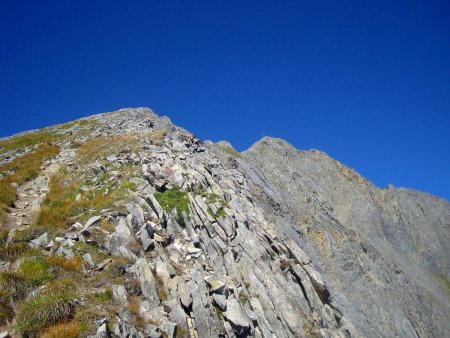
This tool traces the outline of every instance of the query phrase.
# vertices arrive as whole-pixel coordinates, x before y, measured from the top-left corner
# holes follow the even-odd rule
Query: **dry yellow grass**
[[[59,153],[60,150],[58,146],[45,144],[40,146],[34,151],[23,156],[15,159],[10,162],[0,166],[0,174],[5,174],[4,178],[0,180],[0,222],[4,217],[8,206],[11,206],[16,199],[16,191],[11,184],[14,182],[20,185],[36,177],[39,173],[41,164],[47,159]]]
[[[40,336],[42,338],[75,338],[79,335],[80,331],[80,327],[79,323],[75,321],[70,321],[72,322],[63,322],[50,327],[45,330]]]
[[[151,143],[155,145],[162,145],[163,143],[163,139],[167,134],[167,132],[163,130],[156,130],[151,134],[150,139]]]
[[[60,173],[52,177],[49,184],[49,191],[43,203],[42,203],[40,212],[37,218],[35,226],[46,231],[51,231],[58,232],[65,229],[69,225],[81,214],[89,210],[99,210],[113,206],[120,198],[121,192],[117,191],[113,191],[106,195],[101,195],[89,196],[89,198],[77,200],[75,198],[83,182],[76,175],[70,176],[62,170]]]
[[[82,261],[81,257],[77,256],[74,257],[70,259],[67,259],[59,256],[53,255],[48,258],[48,260],[51,265],[58,266],[65,270],[70,271],[80,271],[82,266]]]
[[[141,140],[142,140],[150,135],[147,133],[127,133],[127,134],[108,136],[102,136],[89,140],[77,149],[76,160],[82,163],[91,162],[99,158],[129,150],[134,151],[138,149]]]

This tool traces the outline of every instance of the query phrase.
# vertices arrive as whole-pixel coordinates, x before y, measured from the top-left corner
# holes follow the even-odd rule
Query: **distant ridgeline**
[[[431,195],[407,189],[379,189],[357,173],[319,151],[299,151],[283,140],[265,137],[240,154],[227,142],[203,141],[147,108],[136,108],[101,114],[0,140],[0,332],[0,336],[47,337],[430,337],[445,337],[450,331],[450,203]]]

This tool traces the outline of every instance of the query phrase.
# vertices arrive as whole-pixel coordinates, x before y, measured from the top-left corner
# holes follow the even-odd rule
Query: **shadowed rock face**
[[[379,189],[352,170],[318,151],[299,151],[281,139],[264,138],[245,152],[241,165],[253,187],[255,199],[266,215],[279,225],[280,237],[291,237],[312,260],[328,284],[333,300],[352,321],[359,333],[365,336],[400,336],[441,337],[446,335],[450,328],[448,323],[450,308],[448,284],[442,283],[450,274],[450,204],[445,200],[423,193],[407,189]]]
[[[72,176],[81,186],[73,199],[86,199],[86,190],[108,194],[112,182],[130,180],[135,188],[124,190],[121,202],[101,210],[86,210],[84,224],[76,223],[60,231],[58,239],[51,231],[28,240],[35,250],[68,258],[78,254],[84,261],[82,271],[74,272],[81,293],[78,298],[87,299],[87,303],[74,303],[79,310],[92,306],[86,296],[96,291],[86,280],[102,280],[112,291],[114,312],[98,312],[97,317],[84,319],[96,329],[88,333],[95,337],[380,337],[444,337],[449,331],[449,251],[450,206],[448,202],[430,195],[405,189],[379,189],[353,171],[318,151],[299,151],[280,139],[265,138],[241,154],[226,142],[202,141],[146,108],[135,108],[91,116],[75,124],[46,128],[48,132],[57,133],[61,154],[51,163],[44,165],[37,179],[17,188],[29,196],[48,187],[41,182],[48,165],[66,166],[65,182],[73,185]],[[103,141],[129,140],[120,151],[113,148],[90,156],[77,157],[82,146],[92,140]],[[111,282],[102,278],[102,272],[117,264],[121,266],[121,277]],[[0,163],[6,163],[32,148],[3,153]],[[20,262],[11,259],[0,264],[1,271],[14,272]],[[102,261],[90,256],[96,246],[102,249]],[[8,238],[14,240],[14,231],[24,230],[10,222],[12,228]],[[17,206],[27,199],[19,194]],[[26,204],[20,212],[27,213]],[[15,220],[11,211],[7,217]],[[30,290],[29,299],[35,296]]]

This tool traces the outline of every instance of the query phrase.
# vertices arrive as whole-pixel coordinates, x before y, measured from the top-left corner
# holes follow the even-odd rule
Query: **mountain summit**
[[[317,150],[300,151],[281,139],[265,137],[240,154],[227,142],[203,141],[147,108],[134,108],[96,115],[60,125],[23,133],[0,140],[0,314],[1,336],[48,337],[445,337],[450,331],[450,202],[431,195],[407,189],[379,189],[356,172]]]

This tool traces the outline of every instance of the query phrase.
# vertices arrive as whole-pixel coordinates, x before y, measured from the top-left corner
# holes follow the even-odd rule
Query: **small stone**
[[[154,244],[154,240],[151,238],[154,236],[153,229],[150,224],[146,224],[142,226],[140,230],[137,234],[138,237],[145,252],[146,251],[154,249],[155,245]]]
[[[101,220],[101,217],[99,216],[93,216],[88,220],[81,231],[81,234],[86,235],[88,235],[90,233],[89,228],[95,223]]]
[[[208,284],[209,290],[212,293],[216,293],[228,296],[228,288],[226,284],[221,281],[209,278],[205,278],[206,283]]]
[[[110,157],[109,155],[106,159],[111,162],[113,162],[117,161],[118,158],[116,156],[112,155]]]
[[[83,256],[84,261],[91,267],[94,267],[95,265],[89,253],[85,253]]]
[[[70,239],[74,241],[78,241],[79,239],[79,235],[75,233],[69,233],[65,235],[66,239]]]
[[[8,331],[4,331],[0,333],[0,338],[11,338],[11,337]]]
[[[30,242],[30,246],[36,249],[40,248],[41,247],[45,247],[48,243],[48,237],[47,232],[45,233],[39,237],[35,239]]]
[[[79,230],[79,229],[83,228],[83,225],[81,223],[77,222],[73,224],[72,224],[69,229],[71,231]]]
[[[52,240],[50,243],[45,246],[45,250],[49,251],[52,250],[55,244],[56,243]]]

